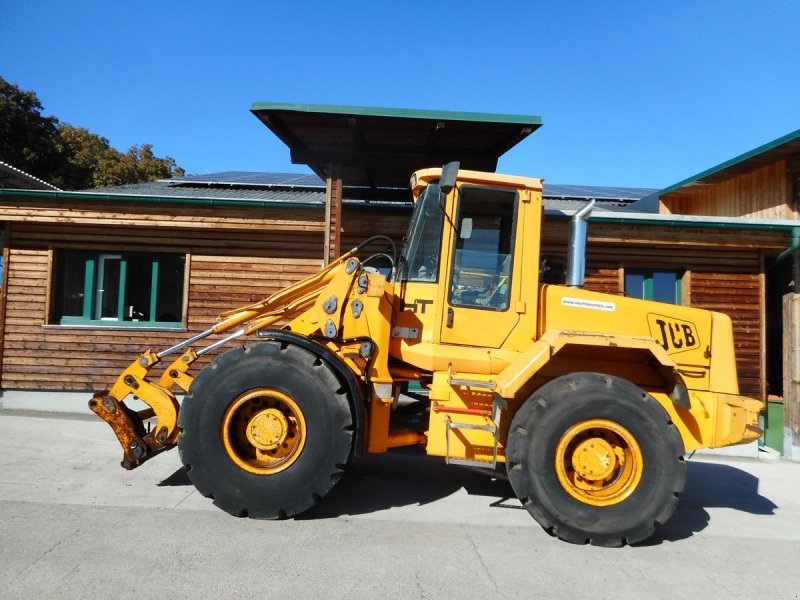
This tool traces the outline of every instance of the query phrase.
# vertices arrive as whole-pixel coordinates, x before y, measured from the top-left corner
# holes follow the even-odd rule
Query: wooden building
[[[207,182],[188,181],[142,184],[110,193],[0,190],[0,206],[6,263],[0,300],[0,378],[5,406],[22,407],[36,399],[17,391],[83,391],[104,388],[145,347],[166,347],[211,325],[219,313],[262,298],[320,269],[324,260],[325,230],[325,187],[322,181],[299,186],[295,176],[279,176],[277,180],[294,182],[260,187],[239,182],[233,190],[228,182],[210,188]],[[379,231],[401,242],[411,213],[411,203],[366,202],[347,198],[344,202],[340,242],[346,249]],[[558,204],[586,202],[573,194],[570,200],[556,187]],[[602,202],[610,206],[632,200],[611,195]],[[566,240],[554,240],[553,247],[563,254]],[[594,196],[603,190],[591,189]]]
[[[104,389],[145,347],[164,348],[210,326],[221,311],[259,299],[319,269],[326,260],[372,234],[384,233],[400,241],[411,214],[406,180],[413,169],[459,159],[468,168],[494,170],[499,156],[538,127],[537,117],[365,109],[310,107],[256,104],[253,112],[290,146],[294,160],[309,165],[319,176],[229,173],[90,192],[0,189],[0,218],[5,264],[0,301],[0,387],[5,408],[84,409],[90,390]],[[568,216],[592,197],[600,199],[590,225],[587,287],[599,291],[671,301],[727,312],[734,320],[741,393],[764,398],[771,390],[767,329],[769,266],[785,255],[798,228],[786,214],[738,215],[692,213],[672,201],[688,184],[660,193],[661,213],[631,211],[652,191],[554,186],[545,184],[547,216],[542,244],[550,266],[565,262]],[[403,156],[396,166],[391,156]]]
[[[761,264],[763,315],[761,325],[763,329],[761,349],[764,357],[766,386],[770,402],[769,418],[782,417],[784,454],[800,458],[800,257],[798,253],[800,246],[800,129],[672,185],[656,195],[660,214],[734,217],[744,225],[759,219],[772,219],[789,232],[790,238],[779,254],[763,253],[760,258]]]

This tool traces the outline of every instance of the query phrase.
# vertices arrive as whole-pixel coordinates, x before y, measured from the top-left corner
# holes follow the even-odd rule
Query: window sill
[[[136,331],[147,332],[151,332],[155,331],[162,332],[187,333],[189,328],[181,326],[177,327],[159,326],[137,326],[115,325],[76,324],[46,324],[41,326],[45,330],[108,330],[132,332]]]

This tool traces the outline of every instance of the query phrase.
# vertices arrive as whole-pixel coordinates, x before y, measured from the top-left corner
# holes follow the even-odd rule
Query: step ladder
[[[445,454],[446,464],[451,464],[491,469],[495,469],[497,462],[499,439],[499,429],[503,412],[508,406],[506,400],[495,393],[493,399],[492,410],[442,406],[437,405],[432,409],[438,413],[446,413],[445,420],[445,444],[446,450]],[[491,433],[493,438],[492,461],[484,460],[457,458],[451,456],[450,448],[451,444],[451,433],[456,430],[479,430]],[[490,381],[482,381],[450,378],[449,383],[454,386],[464,386],[491,390],[495,390],[495,383]],[[459,422],[453,420],[450,415],[468,415],[486,417],[490,422],[486,424],[479,424]]]

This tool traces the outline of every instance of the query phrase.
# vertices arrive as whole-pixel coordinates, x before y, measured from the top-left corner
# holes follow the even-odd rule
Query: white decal
[[[420,332],[418,328],[400,327],[394,327],[391,336],[394,338],[415,339],[419,339],[420,335]]]
[[[616,310],[616,305],[615,303],[567,297],[563,297],[561,303],[565,306],[571,306],[573,307],[612,312]]]

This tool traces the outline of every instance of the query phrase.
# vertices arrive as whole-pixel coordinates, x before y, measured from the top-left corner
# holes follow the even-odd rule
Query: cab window
[[[464,186],[460,190],[450,291],[450,305],[455,306],[504,311],[509,309],[514,245],[517,192],[506,190]]]
[[[444,216],[444,212],[439,203],[439,187],[435,184],[429,184],[425,190],[422,197],[418,200],[414,210],[405,247],[403,251],[402,262],[400,269],[400,279],[411,282],[437,282]]]

